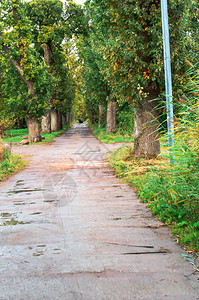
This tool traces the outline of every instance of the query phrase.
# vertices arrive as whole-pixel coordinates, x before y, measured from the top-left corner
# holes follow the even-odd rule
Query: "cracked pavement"
[[[50,144],[13,147],[13,152],[29,156],[29,163],[25,169],[0,184],[0,200],[1,204],[0,221],[0,300],[29,300],[54,299],[72,300],[76,299],[85,300],[132,300],[136,299],[155,300],[167,299],[184,300],[194,300],[199,299],[199,276],[193,273],[193,268],[191,264],[185,262],[181,254],[187,254],[173,240],[170,230],[152,216],[144,204],[140,203],[132,189],[115,176],[113,170],[107,165],[106,154],[110,151],[117,148],[122,144],[105,145],[99,142],[92,134],[85,124],[76,124]]]

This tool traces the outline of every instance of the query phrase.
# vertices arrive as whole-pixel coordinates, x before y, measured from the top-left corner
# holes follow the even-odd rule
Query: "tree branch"
[[[11,55],[9,50],[7,46],[3,46],[3,51],[7,54],[10,59],[11,62],[15,68],[22,79],[26,84],[27,86],[29,82],[28,79],[27,81],[24,75],[23,74],[23,70],[19,64],[15,59],[11,58]]]
[[[19,21],[19,18],[17,16],[17,9],[15,8],[13,8],[13,14],[14,18],[18,24]]]
[[[17,61],[18,60],[13,59],[11,56],[8,46],[4,45],[3,40],[3,34],[4,33],[0,32],[0,37],[2,44],[2,49],[8,56],[12,64],[17,71],[19,75],[24,82],[27,86],[28,87],[28,91],[30,91],[33,96],[34,92],[33,85],[34,85],[33,81],[27,80],[25,76],[24,74],[23,76],[23,69]]]

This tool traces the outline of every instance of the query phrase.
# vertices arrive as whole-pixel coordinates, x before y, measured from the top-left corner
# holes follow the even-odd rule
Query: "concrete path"
[[[13,148],[14,152],[31,155],[31,161],[26,169],[0,184],[1,195],[0,200],[1,215],[0,238],[0,299],[27,300],[55,299],[64,300],[103,300],[107,299],[119,300],[150,299],[154,300],[167,299],[184,300],[199,299],[199,276],[191,274],[193,270],[191,264],[185,262],[182,256],[183,250],[173,241],[169,230],[151,216],[143,204],[139,202],[131,188],[115,177],[112,169],[108,168],[104,159],[105,154],[119,145],[102,145],[90,132],[88,128],[84,125],[77,125],[56,139],[55,143],[48,145],[20,146]]]

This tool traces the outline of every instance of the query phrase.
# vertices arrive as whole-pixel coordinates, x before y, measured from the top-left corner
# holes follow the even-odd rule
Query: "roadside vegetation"
[[[137,194],[141,201],[146,203],[149,210],[167,225],[171,226],[177,242],[185,246],[186,249],[191,250],[195,252],[199,252],[199,155],[199,105],[197,93],[198,93],[198,76],[193,74],[193,69],[186,74],[188,77],[185,87],[188,97],[184,97],[183,101],[180,105],[178,117],[175,126],[175,145],[172,152],[174,161],[174,164],[169,164],[168,150],[166,144],[167,135],[163,135],[160,140],[161,142],[161,154],[154,159],[135,158],[133,149],[129,146],[123,147],[111,154],[109,158],[112,165],[115,168],[117,176],[123,178],[133,186],[136,190]]]
[[[132,134],[128,134],[127,132],[119,131],[118,131],[115,133],[110,133],[106,131],[106,128],[98,128],[98,127],[96,124],[93,129],[93,132],[94,134],[101,142],[106,143],[132,143],[134,139],[133,138]]]
[[[171,226],[177,242],[185,246],[188,250],[199,251],[199,194],[198,181],[199,183],[198,169],[192,165],[187,169],[186,169],[178,164],[170,166],[165,158],[159,157],[155,159],[148,160],[142,159],[135,159],[133,152],[132,147],[126,146],[112,153],[109,158],[112,165],[115,169],[117,176],[124,179],[132,185],[141,201],[147,203],[147,206],[151,212],[167,225]]]
[[[20,143],[22,139],[23,136],[28,136],[28,129],[26,128],[22,129],[16,129],[8,130],[4,132],[3,142],[6,143]],[[46,139],[44,139],[38,144],[48,143],[53,142],[53,139],[59,135],[66,130],[67,130],[68,126],[64,126],[63,129],[56,132],[47,133],[43,133],[42,136]]]
[[[8,151],[4,151],[3,155],[3,159],[4,160],[0,161],[0,181],[1,181],[7,178],[11,175],[17,172],[25,167],[26,163],[19,155],[9,153]]]

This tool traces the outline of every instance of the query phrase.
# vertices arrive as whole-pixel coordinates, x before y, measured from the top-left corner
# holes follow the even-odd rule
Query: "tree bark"
[[[30,115],[27,119],[27,124],[29,136],[29,143],[33,143],[42,141],[41,133],[40,129],[40,125],[36,117],[30,117]]]
[[[115,99],[111,99],[109,98],[107,105],[107,120],[106,131],[110,133],[112,133],[116,132],[116,101]]]
[[[66,117],[63,113],[62,115],[62,124],[65,125],[66,123]]]
[[[99,118],[98,127],[101,128],[102,124],[102,118],[104,107],[101,105],[98,106],[99,110]]]
[[[68,125],[70,125],[71,119],[71,113],[69,112],[67,112],[66,117],[66,121]]]
[[[155,107],[157,104],[156,100],[152,102],[144,103],[143,107],[136,108],[134,114],[134,149],[135,157],[139,158],[140,157],[148,158],[148,159],[156,157],[160,152],[160,148],[158,128],[159,124],[158,119],[158,115],[156,110]]]
[[[43,57],[45,64],[49,67],[50,67],[50,63],[51,53],[50,48],[48,44],[42,44],[41,46],[44,51],[44,59]],[[52,70],[49,70],[50,73]]]
[[[62,115],[60,111],[57,112],[58,116],[58,131],[63,129],[62,119]]]
[[[51,133],[51,111],[48,111],[45,116],[42,117],[42,133]],[[52,71],[50,68],[50,64],[51,54],[52,54],[50,48],[48,44],[45,43],[41,45],[41,47],[44,51],[44,55],[43,59],[45,63],[49,68],[49,73],[53,72]]]
[[[46,116],[43,116],[42,119],[42,133],[51,133],[51,113],[50,111],[46,113]]]
[[[58,112],[55,110],[51,110],[51,132],[57,132],[58,130]]]
[[[36,116],[33,117],[31,114],[27,117],[27,125],[29,136],[29,143],[33,143],[42,141],[41,131],[39,122]],[[27,81],[28,91],[31,95],[31,96],[28,100],[27,98],[27,102],[32,99],[35,95],[34,84],[32,81]]]

